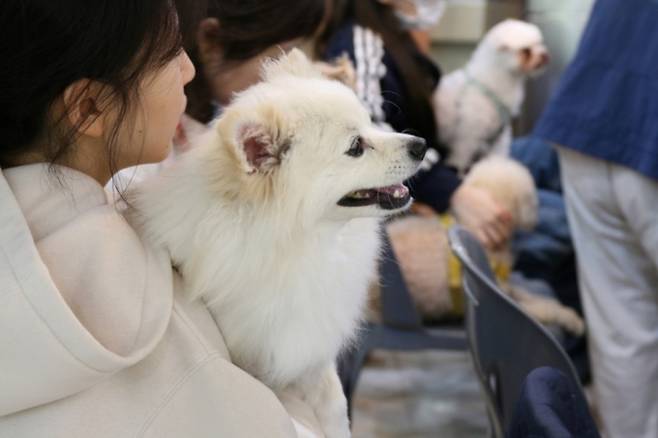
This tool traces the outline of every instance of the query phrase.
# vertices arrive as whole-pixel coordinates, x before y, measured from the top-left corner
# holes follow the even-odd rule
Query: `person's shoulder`
[[[101,344],[111,351],[122,352],[130,351],[136,337],[143,329],[144,316],[158,309],[164,312],[153,320],[159,320],[168,314],[167,308],[173,294],[172,268],[168,255],[144,242],[127,221],[112,205],[106,204],[89,209],[36,242],[38,251],[62,297],[73,311],[80,322]],[[148,310],[143,306],[148,302]]]

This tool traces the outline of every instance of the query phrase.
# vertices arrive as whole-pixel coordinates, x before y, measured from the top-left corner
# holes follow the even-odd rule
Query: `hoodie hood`
[[[173,285],[170,261],[167,253],[154,251],[145,246],[130,226],[108,201],[106,193],[98,183],[88,176],[67,168],[59,168],[55,179],[44,163],[5,169],[0,174],[0,352],[0,416],[6,415],[73,395],[94,385],[121,370],[137,363],[151,352],[162,338],[170,320],[173,302]]]

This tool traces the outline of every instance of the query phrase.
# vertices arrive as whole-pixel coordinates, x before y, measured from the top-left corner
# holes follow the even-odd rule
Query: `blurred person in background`
[[[191,58],[199,73],[185,89],[189,99],[186,112],[188,127],[195,122],[205,125],[221,113],[221,107],[230,103],[233,95],[260,81],[261,64],[266,59],[277,56],[303,43],[304,39],[312,37],[318,30],[325,16],[326,0],[207,0],[207,5],[189,50]]]
[[[535,130],[536,136],[558,145],[563,187],[566,198],[569,223],[576,248],[579,282],[587,323],[595,400],[606,437],[654,438],[658,436],[658,250],[658,219],[653,206],[658,204],[658,28],[658,2],[649,0],[599,0],[595,4],[576,56],[564,74]]]

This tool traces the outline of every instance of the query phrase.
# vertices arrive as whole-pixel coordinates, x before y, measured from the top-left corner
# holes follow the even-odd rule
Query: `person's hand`
[[[451,198],[451,207],[458,222],[474,234],[483,245],[489,249],[496,250],[505,245],[511,236],[513,229],[513,219],[511,213],[499,205],[488,192],[478,188],[461,185]]]

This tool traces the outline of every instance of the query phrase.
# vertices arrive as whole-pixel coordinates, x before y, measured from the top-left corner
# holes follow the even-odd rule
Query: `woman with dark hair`
[[[204,19],[199,24],[196,36],[196,45],[190,51],[191,57],[199,73],[187,88],[187,93],[190,99],[187,112],[191,117],[205,124],[216,115],[218,108],[228,103],[234,93],[238,92],[259,81],[260,65],[265,58],[279,56],[282,51],[291,50],[301,39],[313,36],[319,27],[325,15],[325,0],[210,0]]]
[[[144,243],[108,199],[103,187],[116,171],[130,166],[161,161],[169,152],[169,146],[186,103],[184,87],[194,77],[194,68],[183,48],[180,25],[196,21],[179,16],[172,0],[59,0],[55,3],[35,0],[4,0],[0,9],[0,121],[0,377],[0,437],[10,437],[295,437],[297,429],[310,433],[316,423],[300,401],[288,400],[288,406],[299,406],[296,423],[268,388],[232,364],[219,329],[202,303],[185,301],[168,255]]]
[[[444,150],[439,143],[431,100],[431,96],[440,79],[440,70],[418,47],[412,31],[430,26],[439,18],[443,5],[442,0],[330,0],[332,17],[316,42],[315,55],[330,62],[346,53],[352,61],[356,71],[356,92],[369,110],[374,121],[400,132],[407,132],[424,137],[430,149],[428,165],[409,182],[412,195],[416,200],[428,205],[439,214],[452,207],[459,221],[475,232],[481,241],[489,247],[496,247],[507,240],[511,232],[511,216],[486,193],[478,189],[461,186],[456,173],[442,164],[439,157],[444,155]]]

